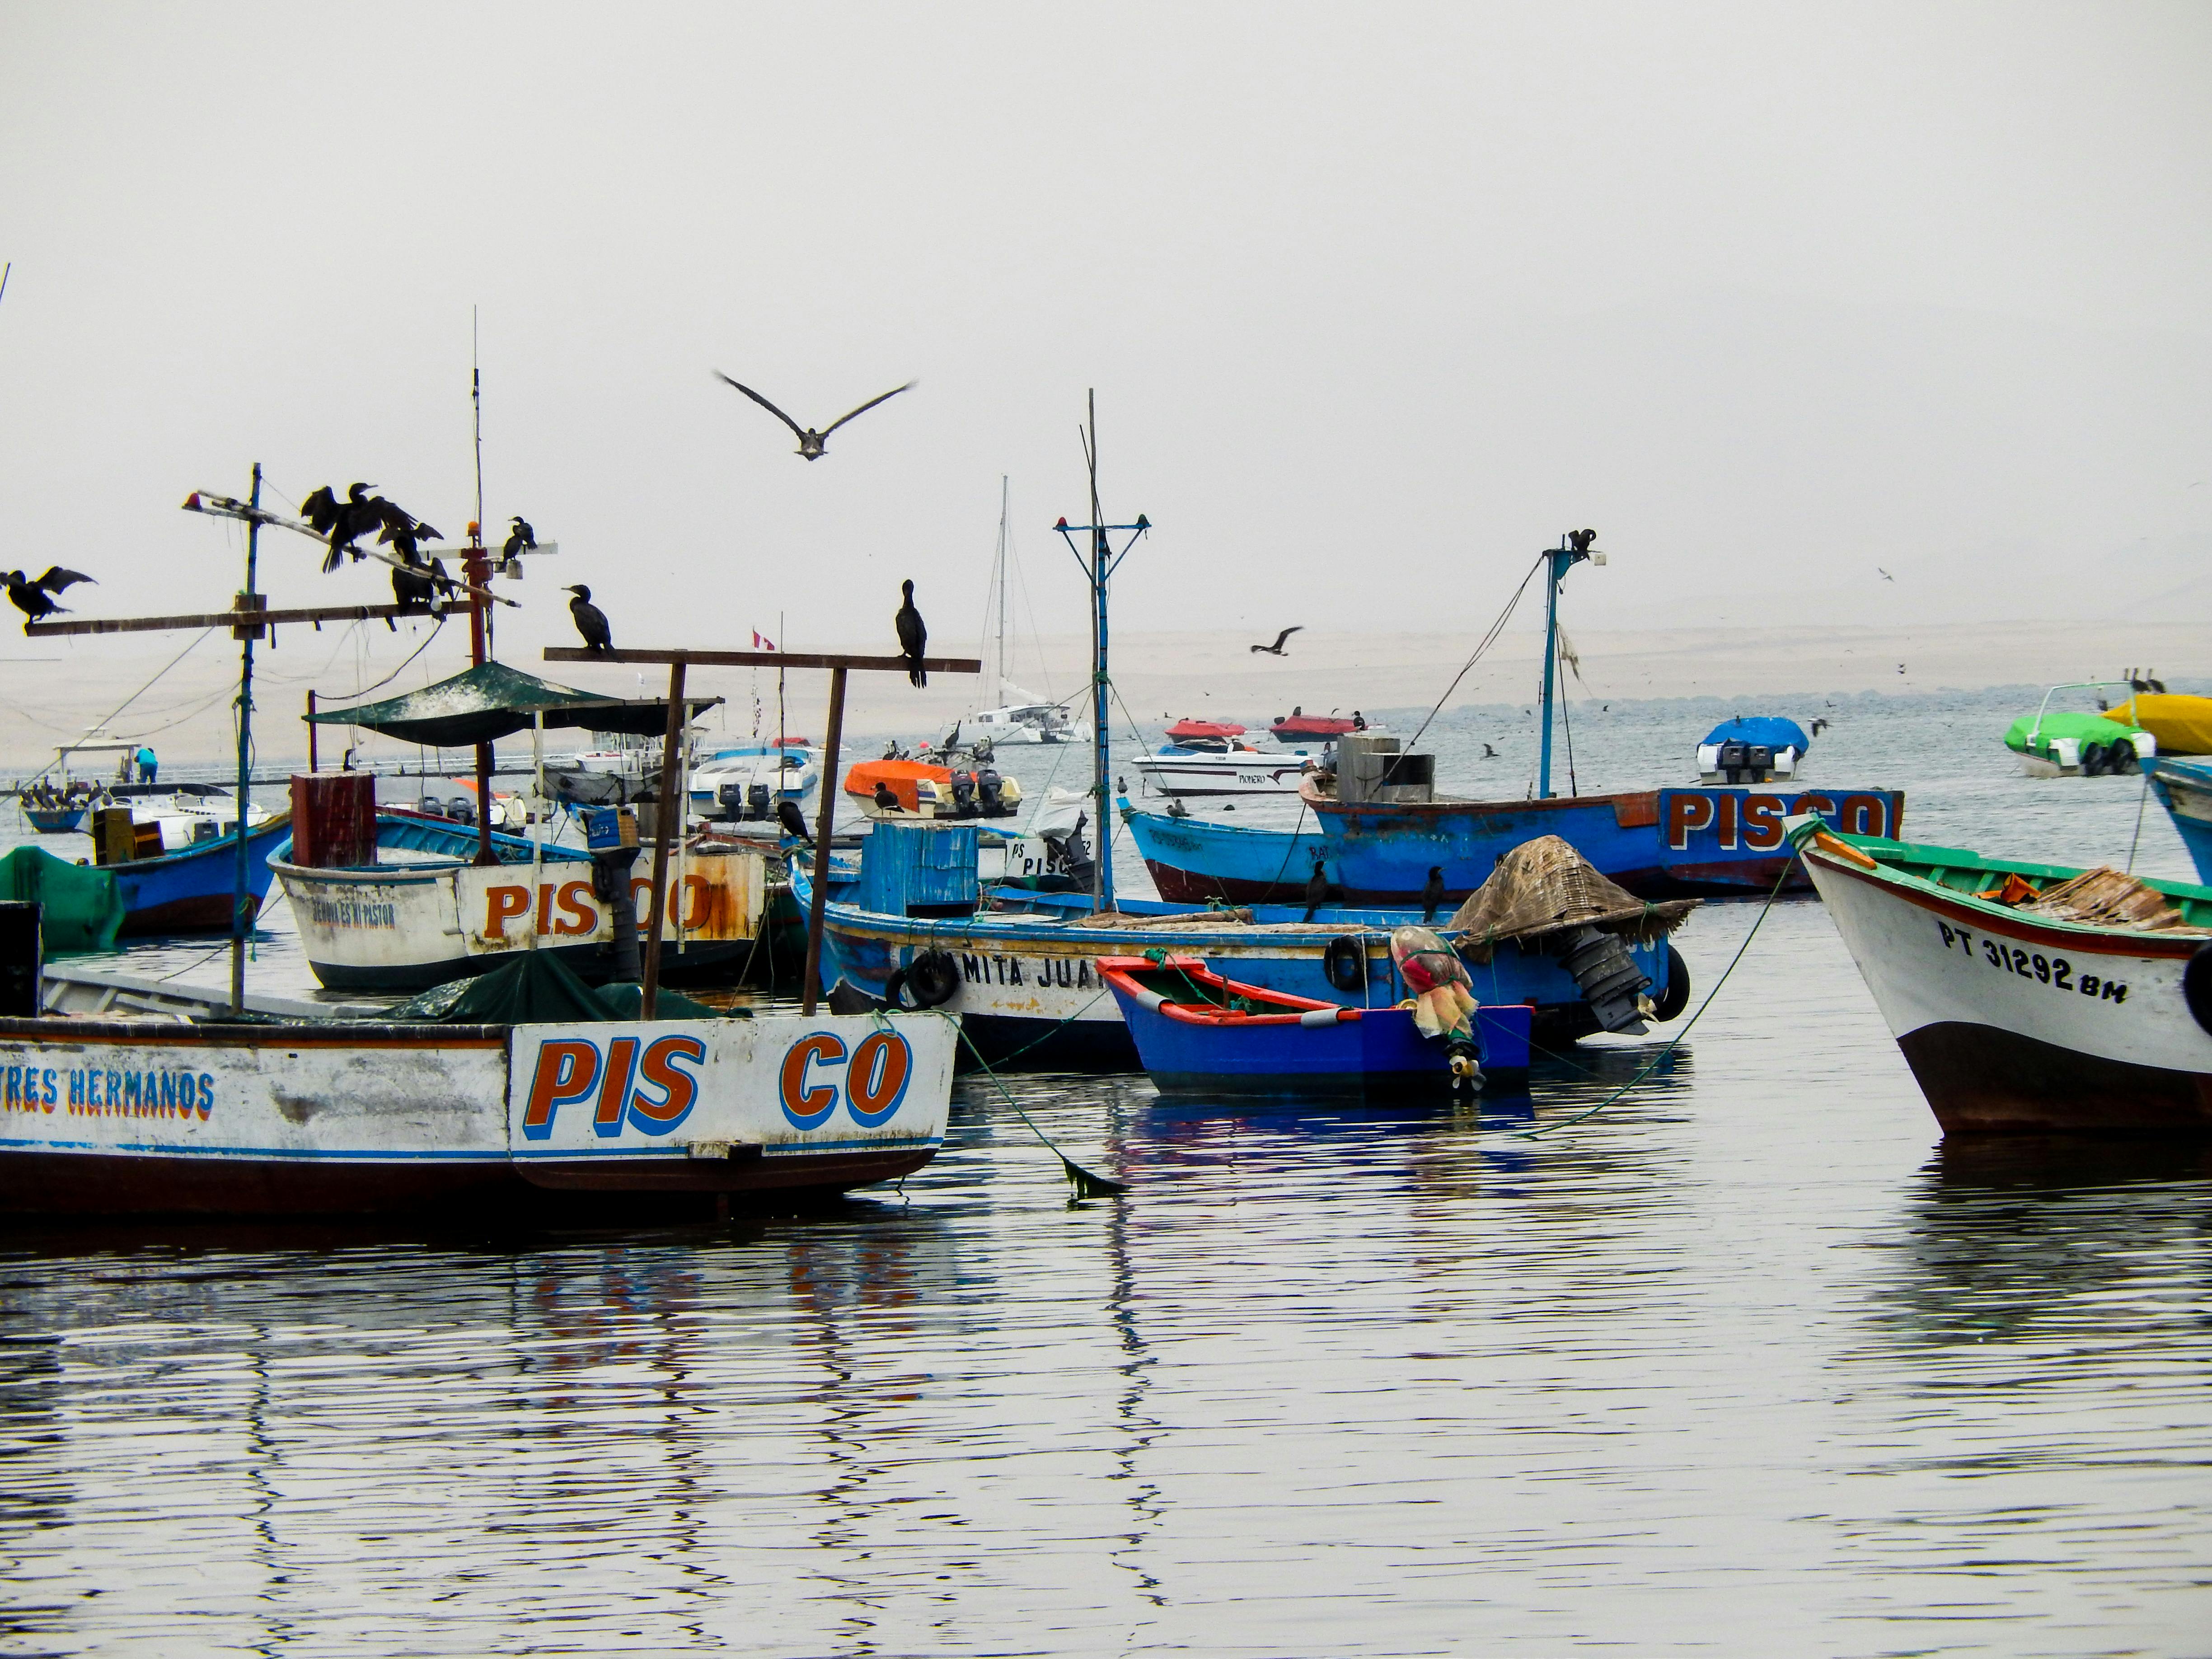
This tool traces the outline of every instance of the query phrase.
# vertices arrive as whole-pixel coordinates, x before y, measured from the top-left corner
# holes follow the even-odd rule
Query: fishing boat
[[[1248,827],[1201,819],[1189,815],[1139,811],[1124,795],[1116,799],[1117,816],[1129,830],[1162,900],[1178,904],[1287,904],[1300,899],[1316,859],[1326,864],[1327,845],[1319,830]],[[1338,882],[1338,872],[1324,869],[1328,879]]]
[[[14,1218],[201,1214],[229,1217],[412,1212],[474,1225],[502,1211],[544,1218],[586,1213],[610,1201],[649,1202],[663,1215],[701,1201],[814,1199],[913,1172],[933,1157],[945,1135],[955,1036],[948,1023],[929,1016],[765,1018],[623,1018],[573,981],[548,983],[550,963],[514,963],[518,986],[502,1002],[522,1017],[486,1021],[460,1001],[459,1020],[297,1019],[170,1007],[0,1018],[0,1212]]]
[[[1122,897],[1102,913],[1091,895],[1008,882],[985,892],[977,878],[975,826],[885,821],[864,838],[857,866],[834,867],[825,898],[822,980],[832,1007],[843,1013],[880,1008],[937,1007],[957,1017],[969,1040],[986,1061],[1047,1069],[1132,1069],[1139,1058],[1118,1007],[1095,969],[1097,958],[1163,950],[1198,957],[1213,972],[1267,989],[1346,1006],[1394,1007],[1407,994],[1389,941],[1406,913],[1339,906],[1256,907],[1217,911]],[[1687,970],[1664,936],[1687,914],[1687,904],[1632,906],[1616,969],[1633,973],[1626,1003],[1594,1005],[1589,987],[1601,981],[1594,961],[1571,960],[1565,940],[1582,922],[1530,933],[1470,965],[1476,994],[1485,1004],[1527,1004],[1545,1041],[1559,1044],[1601,1029],[1630,1030],[1644,994],[1658,1020],[1677,1017],[1689,997]],[[812,902],[811,860],[794,853],[790,861],[794,896],[802,910]]]
[[[1763,784],[1794,779],[1812,741],[1802,727],[1792,720],[1773,716],[1737,717],[1717,725],[1699,743],[1696,750],[1700,782],[1710,784]]]
[[[112,862],[103,858],[100,866],[112,872],[124,908],[122,935],[145,935],[231,929],[236,899],[238,837],[234,817],[226,832],[203,819],[207,832],[179,850],[160,852]],[[246,834],[246,891],[256,914],[272,883],[271,860],[289,838],[289,823],[284,817],[266,819]],[[160,835],[159,824],[140,825]]]
[[[73,833],[82,829],[89,806],[100,798],[98,789],[82,784],[58,790],[42,782],[20,787],[17,795],[19,809],[26,822],[39,834]]]
[[[2040,778],[2087,776],[2136,773],[2142,759],[2159,752],[2158,740],[2144,727],[2120,719],[2121,709],[2095,713],[2051,708],[2052,699],[2065,692],[2126,687],[2128,682],[2106,680],[2062,684],[2048,689],[2034,717],[2022,716],[2008,729],[2003,740],[2007,747],[2021,756],[2026,775]]]
[[[1157,957],[1103,957],[1097,964],[1103,981],[1112,991],[1146,1073],[1163,1094],[1312,1097],[1346,1095],[1370,1100],[1448,1096],[1457,1080],[1444,1043],[1420,1034],[1410,1007],[1349,1007],[1228,980],[1207,969],[1200,957],[1161,954]],[[1531,1011],[1526,1005],[1478,1007],[1472,1021],[1481,1078],[1489,1087],[1509,1087],[1525,1079],[1528,1065]]]
[[[879,818],[924,817],[1004,818],[1015,816],[1023,798],[1018,782],[987,766],[956,769],[915,760],[889,757],[855,763],[846,774],[840,786],[852,804],[866,817]]]
[[[2177,760],[2165,754],[2145,760],[2141,767],[2149,776],[2149,787],[2164,806],[2191,855],[2201,881],[2212,883],[2212,764]]]
[[[1793,822],[1789,833],[1944,1133],[2212,1137],[2212,887],[2136,878],[2110,869],[2081,870],[1834,832],[1815,818]]]
[[[1296,793],[1302,776],[1322,763],[1319,747],[1294,750],[1264,749],[1240,736],[1190,737],[1167,743],[1154,752],[1135,757],[1129,764],[1146,785],[1164,796],[1193,798]]]

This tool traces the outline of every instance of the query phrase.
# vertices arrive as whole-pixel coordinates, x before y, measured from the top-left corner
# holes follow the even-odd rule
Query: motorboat
[[[1384,729],[1370,726],[1361,712],[1355,710],[1352,717],[1326,716],[1306,716],[1301,708],[1295,708],[1290,715],[1277,718],[1271,725],[1271,732],[1279,742],[1289,743],[1335,738],[1352,732]]]
[[[1088,732],[1081,730],[1066,709],[1055,703],[1030,702],[1014,703],[963,717],[957,736],[961,745],[973,747],[987,742],[995,746],[1083,742]]]
[[[748,744],[721,749],[694,765],[690,775],[690,800],[692,812],[707,818],[763,821],[773,817],[777,800],[804,801],[817,790],[821,778],[820,753],[799,739],[785,739],[774,742]]]
[[[852,804],[866,817],[882,819],[906,817],[946,818],[977,817],[1000,818],[1015,816],[1023,798],[1018,782],[985,765],[969,770],[893,757],[857,763],[845,772],[840,787]]]
[[[2128,686],[2128,682],[2103,680],[2061,684],[2047,689],[2036,715],[2015,720],[2002,739],[2008,748],[2022,757],[2023,769],[2028,776],[2041,778],[2088,776],[2136,773],[2142,759],[2159,753],[2159,741],[2146,727],[2134,724],[2128,706],[2094,712],[2051,708],[2053,699],[2066,692]]]
[[[1240,724],[1208,720],[1186,716],[1166,727],[1165,736],[1173,743],[1182,744],[1194,739],[1222,739],[1241,737],[1246,734],[1248,728]]]
[[[1325,763],[1325,751],[1319,744],[1292,750],[1261,747],[1241,735],[1191,737],[1166,744],[1153,753],[1134,758],[1130,766],[1155,792],[1172,797],[1194,797],[1294,794],[1304,775]]]
[[[1793,781],[1813,740],[1796,721],[1773,716],[1736,717],[1716,726],[1697,745],[1699,781],[1705,784],[1752,785]]]

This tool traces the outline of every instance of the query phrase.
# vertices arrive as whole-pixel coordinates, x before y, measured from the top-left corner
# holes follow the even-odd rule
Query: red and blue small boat
[[[1348,1007],[1231,981],[1206,969],[1200,957],[1156,955],[1099,958],[1101,980],[1113,991],[1145,1069],[1163,1094],[1353,1097],[1373,1099],[1448,1094],[1457,1080],[1446,1042],[1422,1036],[1409,1007]],[[1483,1086],[1518,1084],[1528,1073],[1532,1009],[1525,1004],[1479,1006],[1472,1019]]]

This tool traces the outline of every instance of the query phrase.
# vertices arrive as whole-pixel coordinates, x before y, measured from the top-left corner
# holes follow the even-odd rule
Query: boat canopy
[[[439,748],[471,746],[528,730],[540,714],[548,729],[567,727],[653,737],[665,732],[669,708],[665,700],[629,700],[602,696],[556,684],[501,663],[490,661],[420,690],[373,703],[337,709],[320,709],[308,718],[317,723],[357,726],[403,741]],[[723,702],[719,696],[684,700],[690,715]]]
[[[1797,722],[1780,717],[1736,717],[1717,726],[1702,740],[1701,747],[1737,742],[1778,750],[1789,747],[1802,755],[1808,751],[1811,739]]]

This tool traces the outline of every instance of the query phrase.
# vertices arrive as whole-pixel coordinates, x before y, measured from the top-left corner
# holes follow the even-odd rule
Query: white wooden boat
[[[544,848],[533,877],[530,842],[501,834],[492,837],[498,865],[476,866],[476,832],[421,817],[378,817],[379,861],[365,866],[314,867],[294,862],[289,840],[269,860],[319,983],[337,990],[417,991],[495,966],[518,951],[551,951],[586,980],[604,979],[611,967],[615,906],[599,895],[591,860],[570,848]],[[669,883],[682,902],[663,908],[664,964],[676,971],[742,961],[757,938],[768,898],[766,854],[750,846],[726,841],[685,851],[670,863]],[[629,877],[635,912],[641,920],[655,913],[648,860]]]
[[[1322,763],[1322,748],[1287,750],[1263,748],[1237,736],[1218,738],[1193,738],[1165,744],[1154,753],[1136,757],[1129,764],[1148,785],[1160,793],[1177,797],[1211,797],[1297,793],[1301,778]]]
[[[1793,819],[1790,837],[1945,1133],[2084,1133],[2111,1136],[2174,1135],[2212,1138],[2212,888],[1984,857],[1971,852],[1832,834],[1817,819]]]
[[[193,1022],[158,1016],[0,1018],[0,1217],[178,1214],[266,1216],[416,1211],[475,1222],[498,1206],[542,1212],[612,1195],[793,1197],[831,1194],[912,1172],[933,1158],[945,1134],[956,1030],[933,1015],[492,1025]]]

